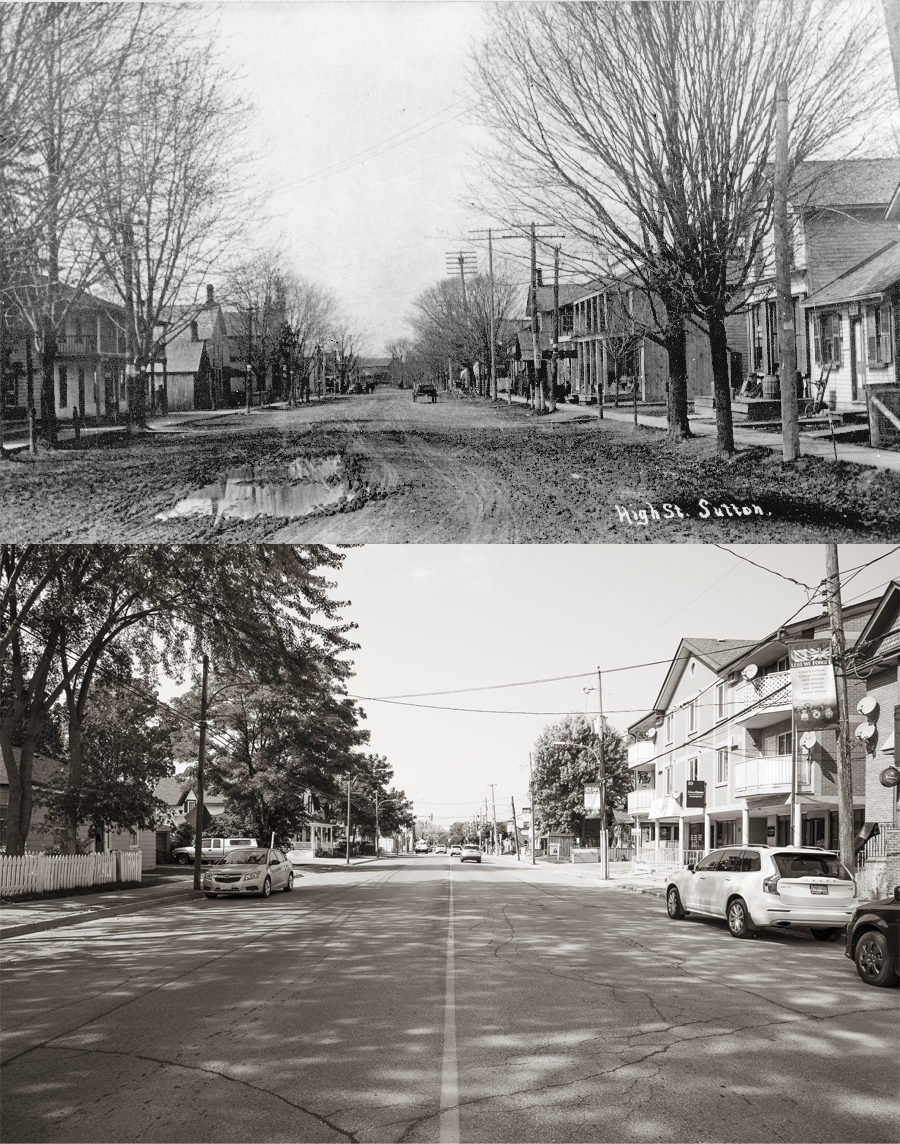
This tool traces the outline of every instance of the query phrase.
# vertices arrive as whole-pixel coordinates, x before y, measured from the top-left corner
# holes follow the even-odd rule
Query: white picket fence
[[[0,855],[0,896],[7,897],[121,882],[141,882],[142,856],[140,852],[109,851],[82,855],[27,854],[20,856]]]

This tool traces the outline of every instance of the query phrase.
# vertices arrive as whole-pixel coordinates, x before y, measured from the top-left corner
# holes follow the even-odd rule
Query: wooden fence
[[[7,897],[121,882],[141,882],[142,854],[138,851],[109,851],[82,855],[27,854],[20,856],[0,855],[0,896]]]

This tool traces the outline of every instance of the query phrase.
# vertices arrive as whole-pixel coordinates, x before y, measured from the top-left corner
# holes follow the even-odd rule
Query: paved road
[[[305,878],[294,893],[262,901],[206,900],[4,942],[2,1136],[7,1141],[883,1141],[897,1138],[896,993],[864,986],[837,944],[821,945],[802,935],[780,933],[738,943],[714,920],[668,921],[661,901],[571,877],[569,871],[500,862],[465,866],[437,857],[400,859]]]

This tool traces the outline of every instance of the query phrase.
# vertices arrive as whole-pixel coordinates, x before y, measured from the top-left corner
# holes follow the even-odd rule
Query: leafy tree
[[[368,733],[359,725],[363,716],[353,701],[341,693],[343,673],[320,667],[290,684],[265,684],[232,673],[218,674],[209,681],[208,720],[212,733],[207,737],[205,779],[209,791],[226,796],[226,812],[232,816],[233,824],[250,831],[262,841],[274,833],[282,843],[310,819],[310,791],[340,799],[339,780],[349,766],[354,766],[353,752],[368,740]],[[198,719],[200,694],[197,685],[178,701],[178,707]],[[196,759],[195,731],[180,738],[179,749],[182,754]]]
[[[593,820],[587,818],[584,808],[584,784],[598,782],[599,767],[597,754],[600,744],[591,722],[583,715],[571,714],[545,727],[536,741],[533,756],[534,788],[534,806],[532,810],[535,837],[549,830],[572,832],[582,839],[594,833]],[[607,724],[602,738],[606,775],[607,827],[613,820],[612,809],[625,804],[630,783],[627,761],[627,749],[623,735]]]
[[[167,806],[152,794],[158,782],[174,773],[171,738],[176,726],[174,716],[156,702],[155,695],[136,688],[146,684],[147,680],[131,680],[126,682],[102,683],[92,691],[86,703],[81,738],[82,768],[81,783],[44,798],[49,821],[80,824],[90,822],[100,850],[106,829],[121,831],[141,828],[152,829]]]
[[[32,770],[34,752],[53,709],[59,702],[65,703],[70,791],[83,785],[83,730],[87,703],[94,683],[130,664],[159,665],[171,676],[179,678],[207,652],[219,673],[243,672],[264,684],[297,686],[300,694],[325,693],[333,682],[345,679],[353,668],[342,656],[355,647],[320,570],[339,567],[344,556],[324,546],[31,546],[1,545],[0,550],[0,662],[8,676],[0,690],[4,704],[0,722],[0,747],[10,782],[8,853],[23,853],[33,807]],[[67,843],[74,853],[77,824],[70,815],[66,823]],[[13,746],[21,747],[18,761],[13,754]]]

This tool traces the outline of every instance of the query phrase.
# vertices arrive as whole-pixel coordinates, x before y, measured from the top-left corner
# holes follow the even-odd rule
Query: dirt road
[[[210,417],[198,415],[155,422],[151,432],[130,438],[118,434],[87,438],[30,461],[21,455],[0,467],[0,535],[6,540],[92,542],[521,542],[654,542],[885,540],[900,537],[900,476],[807,457],[787,470],[769,450],[751,449],[720,463],[709,437],[671,446],[661,433],[616,422],[540,417],[523,408],[471,397],[414,403],[409,392],[389,390],[372,395],[337,398],[295,410],[277,409]]]

